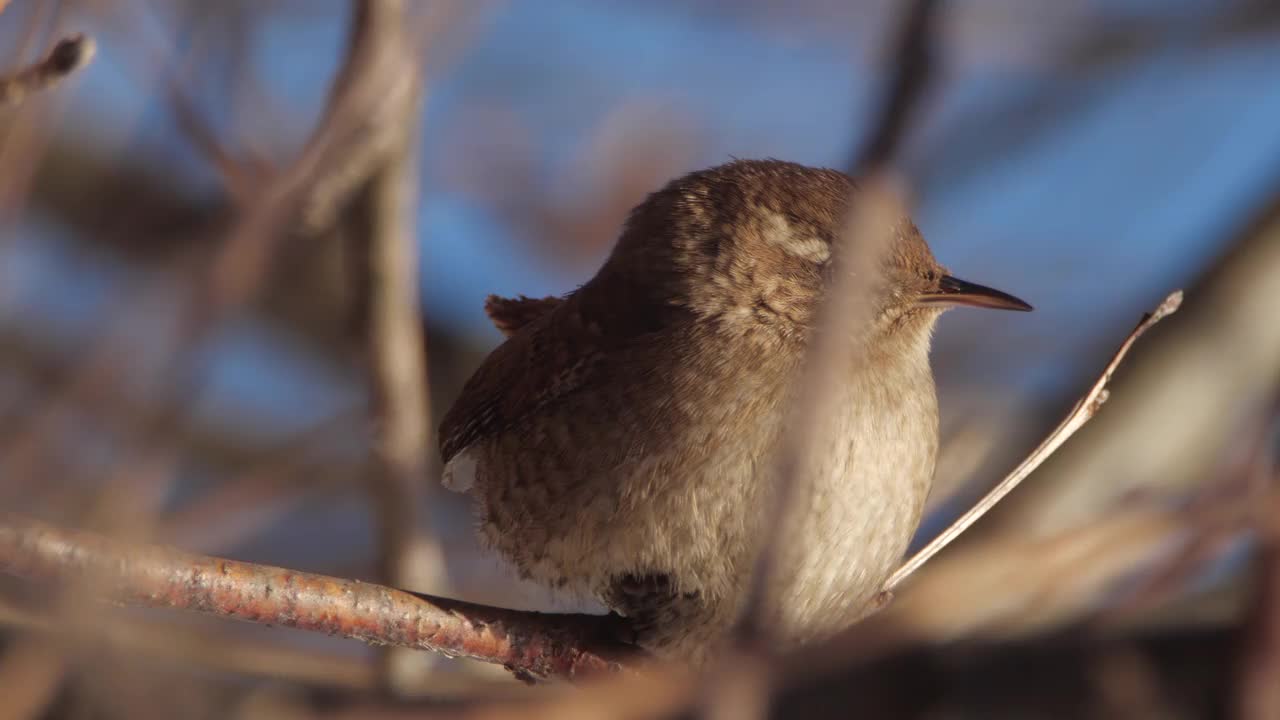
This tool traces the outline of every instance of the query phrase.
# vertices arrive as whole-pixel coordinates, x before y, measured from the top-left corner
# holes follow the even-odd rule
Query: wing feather
[[[487,305],[499,329],[510,329],[509,338],[489,355],[465,385],[459,397],[441,421],[439,437],[442,460],[446,465],[473,444],[508,430],[544,412],[557,401],[593,383],[592,378],[604,372],[617,372],[620,356],[664,328],[670,328],[684,310],[645,296],[626,278],[616,278],[602,285],[621,295],[601,296],[601,286],[591,282],[565,298],[515,299],[491,298]],[[459,475],[453,478],[453,485],[466,485],[466,479]]]
[[[484,307],[487,314],[497,329],[509,338],[522,328],[555,309],[564,299],[552,296],[540,298],[531,298],[522,295],[516,298],[506,298],[495,295],[490,295],[486,298]]]

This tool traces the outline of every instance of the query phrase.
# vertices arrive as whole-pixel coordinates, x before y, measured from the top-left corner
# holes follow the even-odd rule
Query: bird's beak
[[[1032,311],[1032,306],[1019,298],[995,289],[962,280],[945,274],[940,280],[936,291],[922,294],[918,299],[919,304],[926,305],[957,306],[961,305],[997,309],[1023,311]]]

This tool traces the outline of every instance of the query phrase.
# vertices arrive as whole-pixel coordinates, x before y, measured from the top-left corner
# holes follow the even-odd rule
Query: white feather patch
[[[772,212],[769,216],[768,224],[764,229],[764,236],[766,241],[779,245],[788,253],[817,264],[825,263],[830,258],[830,248],[828,243],[817,237],[796,235],[791,225],[785,216]]]
[[[448,489],[455,492],[464,493],[470,491],[474,484],[476,473],[476,462],[469,452],[465,451],[454,456],[445,466],[443,472],[442,484]]]

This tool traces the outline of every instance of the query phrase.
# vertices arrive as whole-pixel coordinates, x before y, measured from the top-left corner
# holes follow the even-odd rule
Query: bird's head
[[[860,190],[844,173],[773,160],[740,160],[678,178],[634,209],[610,262],[638,275],[632,278],[670,303],[689,309],[701,323],[712,323],[729,333],[791,344],[803,344],[816,319],[816,309],[832,285],[833,247],[843,235],[850,202]],[[889,244],[878,254],[879,277],[857,301],[872,303],[872,331],[878,334],[927,335],[943,310],[960,305],[1026,311],[1032,307],[1014,296],[954,277],[937,262],[924,238],[909,216],[892,219]]]

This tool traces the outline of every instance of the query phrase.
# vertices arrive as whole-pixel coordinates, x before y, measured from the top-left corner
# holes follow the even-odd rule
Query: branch
[[[389,57],[379,67],[402,78],[399,97],[390,105],[382,122],[371,128],[369,146],[380,151],[362,154],[377,161],[366,173],[349,213],[350,238],[357,256],[354,285],[363,291],[356,302],[366,315],[361,324],[367,331],[372,410],[377,419],[376,460],[378,468],[369,486],[376,511],[379,536],[379,580],[393,586],[436,589],[443,574],[443,560],[437,546],[421,536],[423,502],[426,491],[428,453],[426,440],[430,435],[424,327],[420,300],[419,251],[413,216],[418,195],[417,146],[423,92],[418,60],[403,29],[408,19],[403,0],[364,0],[355,6],[352,45],[368,41]],[[392,691],[417,686],[416,676],[428,674],[430,656],[392,648],[381,655],[384,682]]]
[[[709,683],[702,703],[715,717],[760,718],[767,712],[773,681],[768,655],[773,652],[771,633],[780,600],[773,590],[785,564],[784,554],[795,509],[802,504],[807,461],[816,456],[815,444],[825,438],[824,426],[835,414],[835,395],[828,389],[840,384],[843,372],[862,363],[867,352],[867,333],[873,322],[873,301],[883,280],[881,269],[892,236],[907,213],[905,195],[893,180],[888,165],[899,147],[931,74],[930,53],[934,16],[939,4],[934,0],[915,0],[904,12],[893,53],[896,68],[873,129],[849,161],[848,174],[861,184],[846,209],[839,235],[832,244],[831,281],[810,329],[803,370],[793,385],[795,392],[789,408],[791,421],[781,439],[774,461],[773,497],[761,523],[759,546],[741,620],[734,630],[739,647],[735,665],[722,665],[722,673]]]
[[[823,422],[834,414],[833,397],[828,388],[839,384],[838,375],[857,363],[866,350],[865,332],[872,319],[870,298],[877,292],[883,256],[892,233],[906,212],[902,194],[891,180],[886,165],[898,148],[929,78],[929,49],[937,1],[917,0],[906,10],[893,55],[897,66],[876,125],[850,161],[849,174],[863,183],[846,212],[842,236],[833,248],[831,285],[819,308],[805,364],[792,409],[792,419],[776,457],[775,498],[763,524],[761,546],[740,630],[743,637],[754,637],[771,624],[768,617],[777,599],[770,597],[770,589],[779,567],[789,513],[799,500],[799,485],[806,459],[813,456],[812,445]]]
[[[0,107],[20,104],[31,94],[54,86],[88,63],[95,56],[96,43],[86,35],[76,34],[60,40],[44,58],[11,74],[0,76]]]
[[[1067,416],[1028,457],[979,501],[900,567],[885,583],[884,590],[890,592],[934,555],[955,539],[995,506],[1095,415],[1109,397],[1108,385],[1115,371],[1137,339],[1163,318],[1177,311],[1183,299],[1182,291],[1178,290],[1168,296],[1153,312],[1145,314],[1111,359],[1100,376]]]
[[[1070,528],[1106,513],[1135,496],[1166,499],[1172,503],[1194,491],[1221,463],[1221,449],[1238,440],[1241,423],[1251,420],[1254,404],[1271,396],[1280,376],[1280,323],[1275,322],[1275,299],[1280,293],[1280,188],[1274,180],[1258,194],[1259,206],[1249,209],[1236,228],[1224,228],[1218,244],[1223,250],[1187,291],[1196,300],[1133,354],[1121,394],[1111,400],[1107,411],[1040,469],[1036,482],[1005,501],[984,522],[980,533],[993,539],[1037,536]],[[1280,163],[1272,163],[1271,176],[1280,178]]]
[[[410,593],[379,585],[187,553],[174,549],[121,542],[91,533],[61,529],[11,513],[0,513],[0,572],[33,580],[63,583],[90,580],[86,585],[100,599],[138,606],[190,610],[262,624],[277,625],[361,640],[368,643],[420,649],[502,665],[523,678],[583,679],[601,673],[622,671],[625,663],[639,661],[638,651],[619,639],[627,632],[616,616],[548,614],[498,608]]]
[[[1275,511],[1267,512],[1268,506],[1279,507],[1275,502],[1267,503],[1266,496],[1273,492],[1278,479],[1273,427],[1277,404],[1273,403],[1260,423],[1249,471],[1254,502],[1252,524],[1260,544],[1250,606],[1243,621],[1237,683],[1236,711],[1238,717],[1248,720],[1277,717],[1280,712],[1280,686],[1275,681],[1280,668],[1280,522]]]

